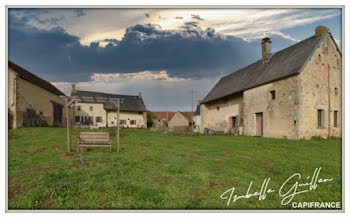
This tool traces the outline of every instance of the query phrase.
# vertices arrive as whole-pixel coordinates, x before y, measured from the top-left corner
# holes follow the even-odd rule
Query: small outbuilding
[[[15,128],[23,126],[28,126],[32,127],[37,126],[65,126],[65,95],[53,85],[49,82],[39,77],[18,65],[10,61],[8,63],[8,104],[9,128]]]
[[[184,112],[180,111],[177,111],[169,122],[168,127],[169,125],[170,130],[188,130],[192,127],[193,123],[193,118],[194,112],[192,111],[188,111]]]

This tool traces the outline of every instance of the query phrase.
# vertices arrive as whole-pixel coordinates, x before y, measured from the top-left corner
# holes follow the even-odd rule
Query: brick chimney
[[[262,61],[265,62],[269,61],[272,56],[271,47],[271,43],[272,43],[270,38],[266,37],[267,38],[263,38],[261,42],[262,52]]]
[[[315,38],[321,37],[322,36],[326,33],[328,32],[328,28],[324,26],[317,26],[315,29]]]
[[[142,99],[142,93],[140,91],[138,94],[138,98],[141,99]]]
[[[72,84],[72,88],[71,92],[72,94],[76,93],[75,84]]]

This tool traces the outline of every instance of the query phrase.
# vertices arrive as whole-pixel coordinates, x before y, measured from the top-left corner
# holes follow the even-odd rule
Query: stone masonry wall
[[[189,126],[189,122],[188,119],[185,118],[180,112],[176,112],[170,121],[169,120],[168,126],[171,128],[176,127],[180,127],[180,126],[184,127],[188,127]]]
[[[16,87],[16,127],[19,127],[23,125],[23,115],[25,111],[26,113],[27,108],[34,109],[37,114],[42,113],[42,116],[50,126],[53,125],[53,105],[51,101],[53,101],[63,105],[62,118],[63,125],[64,127],[66,124],[65,99],[36,85],[21,78],[17,78]],[[9,68],[9,71],[13,70]]]
[[[244,135],[256,136],[256,120],[255,114],[263,112],[263,136],[266,137],[284,138],[297,139],[298,117],[298,99],[297,76],[293,76],[288,78],[267,84],[254,88],[245,91],[243,95],[244,127]],[[275,91],[275,100],[271,99],[271,95],[270,91]]]
[[[312,57],[302,72],[299,77],[300,95],[300,121],[299,138],[304,138],[308,139],[314,136],[327,137],[332,136],[341,137],[342,115],[342,93],[341,56],[336,47],[332,39],[329,36],[322,41]],[[324,127],[319,128],[317,121],[317,109],[324,109]],[[337,127],[334,126],[334,111],[338,111],[337,120]]]
[[[224,98],[211,102],[201,105],[201,126],[200,130],[202,134],[206,128],[215,129],[213,130],[228,132],[230,125],[229,118],[235,116],[239,115],[239,129],[238,127],[239,134],[242,134],[242,126],[243,124],[241,120],[243,115],[243,97],[242,92],[229,97]]]

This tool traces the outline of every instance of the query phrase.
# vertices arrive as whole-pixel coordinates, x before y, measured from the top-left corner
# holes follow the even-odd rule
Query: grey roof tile
[[[87,102],[96,103],[102,103],[104,107],[105,110],[114,110],[113,106],[109,101],[110,98],[119,98],[121,101],[120,106],[120,110],[123,111],[137,111],[142,112],[146,111],[146,107],[144,103],[142,98],[140,98],[136,95],[137,96],[129,95],[125,95],[111,94],[98,92],[86,91],[76,90],[76,92],[71,94],[73,95],[71,96],[78,96],[81,100],[81,102],[89,103]]]
[[[65,96],[65,94],[63,93],[53,85],[49,82],[39,77],[25,69],[18,65],[10,61],[8,61],[8,67],[13,69],[17,74],[19,77],[32,83],[44,89],[57,95],[60,95]]]
[[[220,79],[217,83],[204,99],[200,103],[205,103],[246,90],[251,88],[294,75],[299,74],[302,68],[312,55],[322,39],[329,34],[325,34],[324,36],[316,38],[313,36],[308,38],[293,45],[274,54],[270,60],[264,63],[260,60]]]

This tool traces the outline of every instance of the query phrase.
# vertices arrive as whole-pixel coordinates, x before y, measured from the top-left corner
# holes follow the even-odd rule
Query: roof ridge
[[[315,38],[314,35],[307,38],[274,53],[269,62],[265,63],[260,59],[225,76],[220,79],[201,102],[204,103],[237,93],[241,92],[245,90],[287,77],[298,74],[314,53],[318,46],[328,34],[323,35],[325,36]]]
[[[127,96],[138,97],[138,95],[132,95],[118,94],[107,93],[94,91],[80,90],[76,90],[76,92],[83,92],[96,93],[108,95],[114,95]]]
[[[9,60],[8,63],[8,67],[13,68],[14,71],[23,79],[27,80],[32,83],[44,89],[57,95],[62,95],[66,96],[65,94],[52,84],[48,81],[34,74],[22,67]],[[26,74],[28,75],[23,75]],[[34,81],[37,80],[39,81]],[[42,83],[44,84],[39,84]]]
[[[276,55],[286,50],[294,47],[305,41],[310,39],[314,37],[314,36],[315,35],[311,36],[298,42],[287,47],[276,52],[272,54],[272,58],[274,54],[275,55]],[[227,77],[240,71],[241,70],[246,68],[257,63],[262,61],[262,58],[261,58],[256,61],[237,70],[221,78]]]

